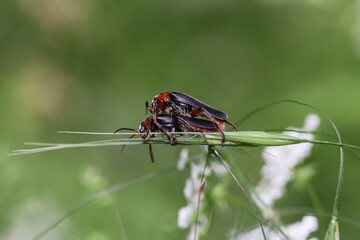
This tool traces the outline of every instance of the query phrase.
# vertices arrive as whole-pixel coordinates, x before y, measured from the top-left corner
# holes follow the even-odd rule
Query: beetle
[[[170,113],[173,119],[175,115],[180,115],[188,117],[202,116],[207,118],[213,122],[217,127],[218,131],[222,136],[222,145],[225,139],[224,131],[221,127],[224,123],[224,122],[231,126],[235,131],[239,131],[231,122],[227,120],[228,116],[227,114],[204,103],[193,97],[183,93],[174,91],[176,92],[163,91],[158,95],[154,97],[151,103],[151,107],[146,101],[146,110],[150,110],[153,114],[154,118],[154,122],[160,129],[162,124],[158,124],[157,116],[161,111],[165,113]]]
[[[206,141],[206,138],[205,132],[218,132],[218,126],[211,121],[204,119],[198,119],[185,116],[180,116],[176,115],[172,117],[168,114],[161,114],[157,116],[157,120],[161,127],[160,129],[155,123],[154,116],[150,116],[141,123],[138,130],[130,128],[121,128],[117,129],[114,133],[123,130],[128,130],[140,133],[140,137],[145,140],[149,138],[156,135],[152,133],[159,132],[165,133],[172,132],[197,132],[201,134]],[[149,144],[149,152],[151,160],[154,164],[154,158],[151,144]],[[220,123],[220,127],[223,132],[225,128],[224,123]],[[175,135],[171,135],[170,142],[172,138],[176,141]],[[137,134],[133,134],[130,138],[134,137]],[[126,146],[124,144],[123,148]]]

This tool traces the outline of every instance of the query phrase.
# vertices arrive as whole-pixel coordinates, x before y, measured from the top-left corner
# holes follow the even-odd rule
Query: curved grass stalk
[[[43,237],[63,221],[67,218],[75,213],[82,208],[100,198],[106,195],[111,194],[118,191],[135,184],[140,182],[151,178],[167,172],[170,170],[177,168],[174,164],[166,167],[149,172],[143,175],[138,176],[125,181],[120,182],[116,184],[98,192],[94,194],[80,202],[71,209],[57,220],[48,226],[42,231],[33,238],[33,240],[39,239]]]
[[[338,143],[340,148],[340,162],[337,187],[334,204],[332,214],[332,218],[329,224],[327,232],[325,239],[331,239],[329,240],[336,239],[340,239],[339,222],[338,218],[340,209],[341,201],[341,195],[343,182],[344,160],[343,146],[342,143],[341,136],[335,124],[332,120],[328,115],[318,108],[309,104],[294,100],[280,100],[262,106],[252,111],[247,114],[235,124],[237,126],[243,123],[247,119],[258,112],[267,108],[274,105],[282,103],[293,103],[305,106],[315,110],[322,114],[330,123],[334,129],[336,133],[338,139]]]
[[[251,197],[251,192],[254,192],[251,190],[247,189],[243,186],[247,181],[245,176],[240,170],[233,162],[226,152],[219,148],[213,148],[213,153],[220,162],[227,170],[240,188],[241,190],[244,194],[246,198],[250,203],[251,207],[253,210],[256,216],[262,231],[263,236],[265,240],[267,239],[266,236],[263,224],[263,219],[259,211]],[[249,184],[247,184],[247,188],[248,187],[252,186]]]

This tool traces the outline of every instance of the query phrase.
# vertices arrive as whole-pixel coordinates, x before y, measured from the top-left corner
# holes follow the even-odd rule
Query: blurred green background
[[[23,142],[79,142],[114,138],[56,134],[58,130],[111,132],[120,127],[136,128],[145,117],[144,103],[163,90],[184,92],[226,112],[234,123],[246,113],[261,105],[280,99],[294,99],[317,106],[333,118],[346,142],[359,146],[360,118],[360,1],[320,0],[288,1],[284,0],[231,1],[227,0],[139,1],[89,0],[0,0],[0,155],[0,239],[26,239],[33,236],[55,219],[91,194],[118,182],[176,162],[181,147],[154,146],[156,164],[150,163],[146,145],[129,146],[122,155],[119,147],[74,149],[11,157],[6,156],[11,150],[24,148]],[[128,239],[184,239],[188,231],[177,228],[177,210],[186,204],[183,189],[188,173],[172,171],[113,194],[113,203],[117,207]],[[43,239],[121,239],[111,199],[105,198],[81,209]],[[309,160],[317,170],[312,182],[325,211],[331,212],[338,174],[339,156],[337,147],[316,146]],[[298,105],[282,104],[258,114],[240,128],[243,130],[302,126],[305,116],[310,110]],[[342,206],[342,215],[360,220],[360,194],[358,190],[360,162],[359,156],[348,149],[345,153],[345,176]],[[224,239],[233,219],[231,205],[228,211],[217,213],[210,239]],[[302,189],[293,189],[281,204],[288,207],[311,206],[309,199]],[[245,154],[238,162],[255,182],[262,163]],[[341,234],[345,240],[359,235],[360,228],[341,221]],[[320,131],[335,135],[329,124],[323,120]],[[238,189],[234,187],[234,194],[242,198]],[[195,154],[200,150],[195,147],[190,150]]]

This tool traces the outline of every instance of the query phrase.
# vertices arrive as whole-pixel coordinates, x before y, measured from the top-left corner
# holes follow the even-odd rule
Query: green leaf
[[[251,197],[252,194],[254,193],[253,188],[250,182],[246,176],[242,171],[233,161],[228,153],[222,149],[218,147],[216,147],[213,152],[214,154],[221,163],[228,171],[242,191],[249,202],[256,216],[262,231],[263,236],[265,240],[267,239],[266,236],[263,224],[263,219],[257,207]]]
[[[329,225],[325,239],[326,240],[340,240],[340,236],[339,223],[338,218],[335,216],[334,215]]]

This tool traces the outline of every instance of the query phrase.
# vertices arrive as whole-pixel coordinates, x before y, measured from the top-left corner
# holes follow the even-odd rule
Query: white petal
[[[319,127],[321,119],[320,118],[317,114],[311,114],[307,115],[303,129],[307,131],[313,131],[317,129]]]
[[[318,228],[318,222],[316,217],[312,216],[304,216],[301,221],[287,226],[284,230],[284,232],[291,238],[289,239],[300,240],[306,240],[311,233],[316,231]]]
[[[270,206],[273,205],[274,200],[281,198],[285,192],[287,183],[294,178],[293,169],[295,167],[300,163],[301,163],[310,155],[313,144],[307,143],[302,143],[302,144],[273,147],[265,147],[262,156],[266,164],[261,170],[262,178],[256,188],[257,193],[264,202]],[[306,117],[304,129],[299,129],[292,127],[290,128],[294,130],[300,130],[313,131],[320,125],[320,119],[316,114],[311,114]],[[306,139],[314,139],[313,134],[290,131],[285,131],[284,134]]]
[[[192,222],[193,222],[191,218],[195,211],[194,207],[192,205],[188,205],[188,206],[183,207],[179,210],[178,215],[178,226],[181,228],[185,228],[189,227]]]
[[[183,148],[180,153],[180,155],[177,166],[177,169],[180,171],[184,169],[189,159],[189,149],[187,148]]]

